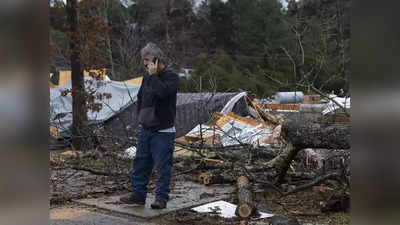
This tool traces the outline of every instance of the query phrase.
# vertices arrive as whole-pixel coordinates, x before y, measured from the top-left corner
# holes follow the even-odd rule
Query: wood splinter
[[[199,176],[199,178],[200,182],[204,184],[205,185],[209,185],[211,182],[211,175],[208,173],[201,173]]]

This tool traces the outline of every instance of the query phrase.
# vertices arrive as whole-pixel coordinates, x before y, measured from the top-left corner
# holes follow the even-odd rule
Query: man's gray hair
[[[164,62],[165,60],[163,51],[155,44],[151,42],[148,42],[145,47],[142,48],[140,53],[142,58],[147,55],[149,55],[153,57],[158,58],[159,60]]]

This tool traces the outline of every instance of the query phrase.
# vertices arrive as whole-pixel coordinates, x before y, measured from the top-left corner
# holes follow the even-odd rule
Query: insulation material
[[[136,84],[141,85],[143,78],[144,77],[136,77],[138,78],[134,78],[129,80],[123,81],[130,84]]]
[[[271,136],[271,129],[267,127],[262,123],[256,120],[249,118],[239,116],[231,112],[230,112],[225,115],[219,113],[215,113],[212,118],[208,125],[201,125],[201,130],[199,125],[197,126],[188,133],[185,137],[190,141],[191,137],[192,138],[197,141],[200,140],[200,131],[203,138],[211,136],[215,137],[216,135],[220,136],[220,141],[223,147],[242,144],[250,144],[257,145],[259,139]]]
[[[281,133],[282,125],[278,125],[272,130],[272,134],[267,136],[263,136],[263,137],[257,140],[257,142],[253,143],[254,148],[255,147],[260,146],[265,147],[271,145],[277,147],[281,146],[282,145],[284,141],[281,136]]]

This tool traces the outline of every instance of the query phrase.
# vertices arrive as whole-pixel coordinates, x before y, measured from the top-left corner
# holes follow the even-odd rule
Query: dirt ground
[[[71,199],[88,198],[94,198],[106,195],[114,195],[130,192],[129,176],[128,176],[131,165],[130,160],[124,160],[113,155],[103,155],[99,153],[91,154],[73,151],[52,151],[50,154],[50,179],[49,183],[50,187],[50,204],[52,208],[68,205],[79,207],[70,201]],[[258,191],[255,195],[259,210],[270,213],[294,217],[302,224],[339,225],[350,224],[350,217],[349,213],[322,213],[321,208],[324,203],[329,197],[338,191],[328,185],[324,186],[322,185],[284,197],[280,197],[275,191],[269,190]],[[260,224],[262,221],[256,220],[224,219],[212,214],[201,214],[193,212],[190,210],[183,210],[154,219],[151,222],[168,225],[176,224],[195,225],[216,224],[236,224],[240,225],[251,224]],[[148,191],[152,191],[155,187],[155,177],[154,175]],[[91,208],[90,210],[107,214],[114,214],[103,210]],[[175,181],[183,179],[184,176],[174,176],[172,189]],[[174,173],[182,173],[181,168],[175,168]],[[235,204],[237,199],[228,199],[228,201]]]

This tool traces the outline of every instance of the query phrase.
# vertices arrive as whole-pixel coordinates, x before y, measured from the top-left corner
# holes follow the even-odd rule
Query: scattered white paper
[[[222,201],[218,201],[206,204],[193,208],[191,209],[193,210],[200,213],[205,213],[218,212],[219,216],[223,217],[224,218],[231,218],[236,217],[235,212],[237,206],[234,204],[224,201],[220,200]],[[265,213],[264,212],[260,212],[260,217],[258,218],[266,218],[274,216],[273,214]]]
[[[136,147],[134,146],[131,147],[126,149],[123,155],[123,158],[126,159],[134,159],[134,158],[136,154]]]

